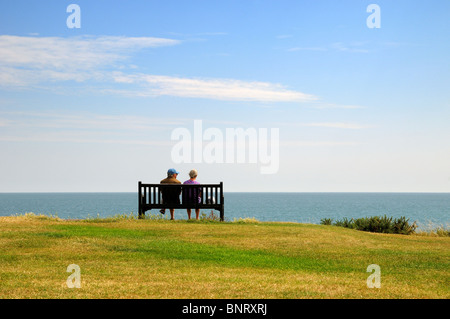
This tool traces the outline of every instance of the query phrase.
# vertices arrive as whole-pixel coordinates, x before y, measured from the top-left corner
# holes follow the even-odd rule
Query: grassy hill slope
[[[363,232],[340,227],[308,224],[276,223],[211,222],[122,219],[66,220],[28,215],[15,217],[0,217],[0,298],[247,298],[450,298],[450,238],[410,235],[392,235]],[[65,271],[70,264],[77,264],[81,270],[81,288],[68,289],[66,281],[70,273]],[[370,264],[379,264],[381,272],[381,288],[367,288],[367,278],[372,274],[366,271]]]

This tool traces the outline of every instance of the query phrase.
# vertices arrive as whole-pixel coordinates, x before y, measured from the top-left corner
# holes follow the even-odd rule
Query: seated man
[[[162,199],[163,203],[168,204],[180,204],[180,199],[179,197],[181,193],[181,187],[167,188],[161,187]],[[177,178],[179,172],[172,168],[168,170],[167,175],[168,177],[160,181],[160,184],[182,184]],[[174,209],[170,207],[171,220],[174,220]],[[165,209],[161,209],[160,211],[163,215],[165,213]]]

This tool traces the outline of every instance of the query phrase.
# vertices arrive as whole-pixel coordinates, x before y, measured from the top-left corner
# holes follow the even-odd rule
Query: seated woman
[[[199,187],[191,187],[187,188],[183,188],[182,196],[182,200],[183,204],[188,204],[186,203],[193,204],[200,203],[201,201],[201,188]],[[196,181],[197,176],[198,174],[197,170],[194,169],[189,172],[190,179],[184,182],[183,184],[200,184],[200,183]],[[200,209],[196,207],[195,211],[197,220],[199,219],[199,215]],[[191,217],[191,209],[187,209],[188,219],[192,218]]]

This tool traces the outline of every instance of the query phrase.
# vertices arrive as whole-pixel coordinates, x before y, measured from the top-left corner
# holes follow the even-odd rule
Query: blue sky
[[[103,191],[136,191],[137,181],[159,182],[171,166],[181,171],[180,180],[188,179],[189,169],[199,170],[199,182],[223,182],[227,191],[367,192],[450,192],[450,44],[450,1],[279,1],[258,0],[250,1],[18,1],[0,3],[0,192]],[[171,154],[175,142],[170,136],[177,127],[193,131],[194,120],[202,120],[203,126],[225,132],[227,128],[279,128],[279,168],[275,174],[261,174],[261,163],[175,163]],[[73,3],[80,6],[81,28],[68,28],[66,8]],[[370,14],[365,8],[376,3],[381,11],[381,28],[368,28],[366,21]]]

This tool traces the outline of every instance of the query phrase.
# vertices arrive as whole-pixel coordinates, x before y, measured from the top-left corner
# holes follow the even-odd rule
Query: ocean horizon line
[[[450,192],[424,191],[225,191],[224,189],[224,193],[247,193],[251,194],[260,193],[280,194],[284,193],[295,194],[450,194]],[[9,192],[0,192],[0,194],[115,194],[113,193],[122,194],[128,194],[139,193],[136,191],[25,191],[21,192],[17,191],[13,191]]]

